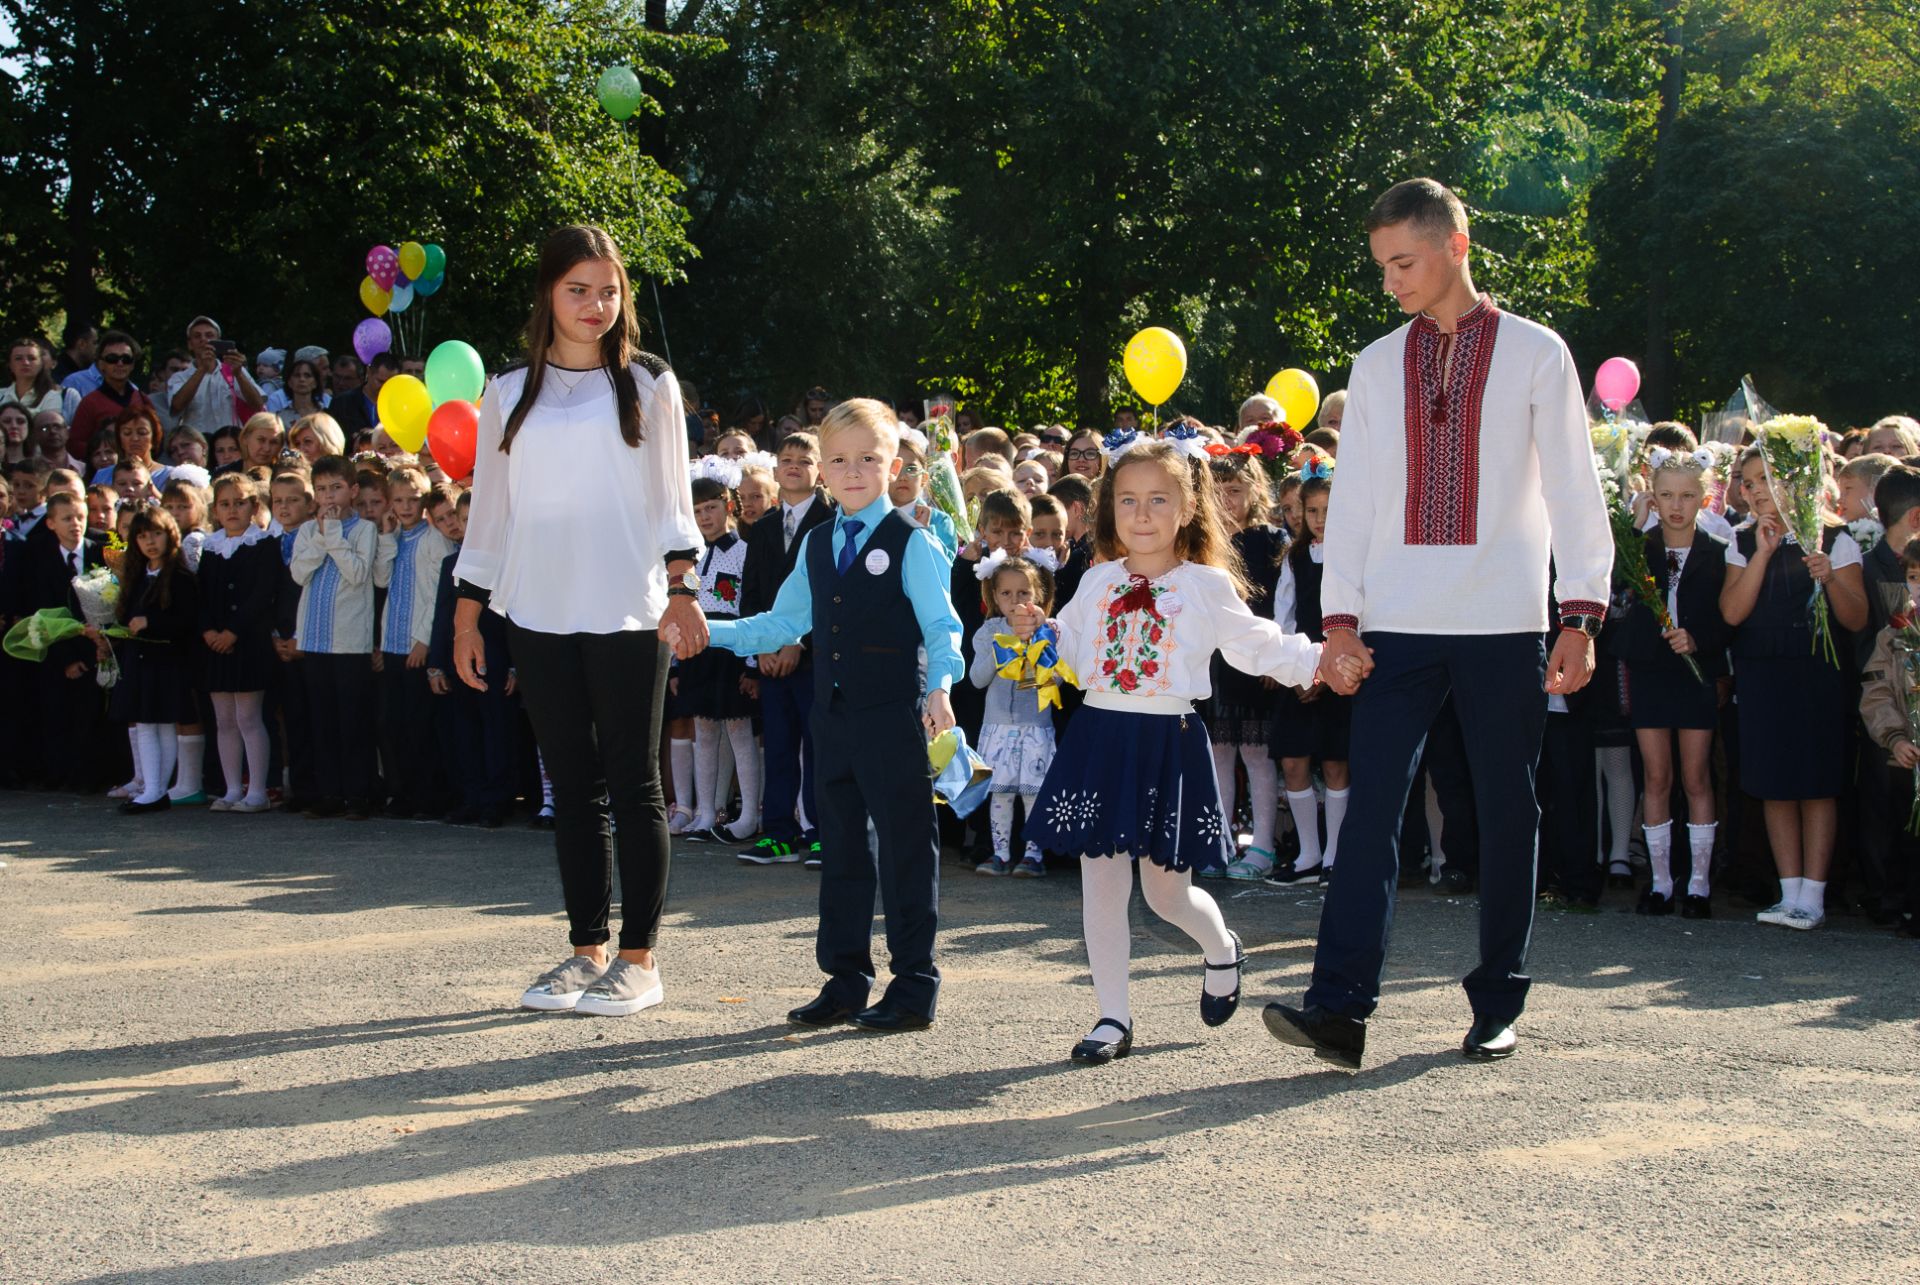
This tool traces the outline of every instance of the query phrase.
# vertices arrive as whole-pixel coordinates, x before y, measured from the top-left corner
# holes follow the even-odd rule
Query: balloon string
[[[636,134],[629,150],[630,170],[635,196],[636,218],[643,244],[645,235],[645,224],[643,195],[639,177],[638,162],[640,153],[639,142]],[[664,313],[659,294],[657,278],[649,274],[664,356],[669,366],[674,364],[664,319]],[[624,123],[621,132],[627,132]]]

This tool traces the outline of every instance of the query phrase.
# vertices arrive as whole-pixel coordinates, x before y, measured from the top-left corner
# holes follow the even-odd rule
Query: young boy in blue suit
[[[949,690],[962,671],[959,622],[947,593],[947,562],[930,534],[894,509],[887,492],[900,465],[894,416],[878,401],[856,398],[833,408],[819,427],[824,479],[838,510],[833,522],[813,530],[769,611],[736,621],[712,622],[712,643],[744,656],[771,652],[812,632],[814,681],[811,721],[823,862],[816,958],[829,980],[815,1001],[788,1014],[797,1025],[827,1026],[846,1021],[872,1031],[918,1030],[932,1023],[939,984],[933,953],[937,911],[937,833],[926,739],[954,726]],[[871,924],[876,888],[884,910],[892,977],[878,1003],[867,1006],[875,971],[871,950]]]

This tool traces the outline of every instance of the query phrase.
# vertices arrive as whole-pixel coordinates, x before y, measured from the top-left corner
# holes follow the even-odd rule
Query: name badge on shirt
[[[880,575],[886,572],[890,565],[890,558],[887,552],[881,549],[873,549],[868,552],[865,558],[865,566],[868,572],[873,575]]]

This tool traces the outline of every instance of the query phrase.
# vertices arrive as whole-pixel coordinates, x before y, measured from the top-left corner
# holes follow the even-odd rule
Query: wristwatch
[[[698,598],[701,588],[701,580],[697,572],[690,569],[678,577],[671,579],[668,591],[668,597],[682,596]]]
[[[1591,640],[1597,638],[1601,631],[1605,620],[1599,615],[1581,614],[1565,615],[1561,621],[1561,627],[1564,631],[1581,633]]]

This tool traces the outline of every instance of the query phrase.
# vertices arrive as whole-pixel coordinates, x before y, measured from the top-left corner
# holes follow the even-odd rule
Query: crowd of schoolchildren
[[[5,626],[63,609],[85,626],[4,659],[7,784],[109,793],[131,815],[193,805],[227,813],[428,819],[500,827],[521,811],[550,824],[537,748],[518,706],[503,622],[483,615],[488,690],[474,691],[452,673],[452,578],[470,497],[428,460],[399,451],[369,420],[365,386],[335,387],[326,353],[297,357],[298,387],[207,360],[205,339],[150,399],[129,380],[137,345],[110,331],[58,385],[55,356],[21,340],[0,405],[6,440],[0,610]],[[1569,912],[1592,910],[1615,887],[1644,915],[1712,916],[1716,887],[1732,884],[1770,925],[1812,929],[1838,901],[1912,936],[1920,853],[1909,823],[1919,760],[1905,657],[1920,569],[1920,424],[1899,415],[1831,440],[1832,510],[1821,549],[1796,545],[1757,451],[1706,450],[1682,424],[1654,425],[1635,470],[1633,507],[1666,621],[1620,584],[1586,691],[1553,701],[1539,768],[1541,895]],[[1033,815],[1060,736],[1082,706],[1071,684],[1046,701],[1011,663],[1031,633],[1014,621],[1060,617],[1100,562],[1096,497],[1115,448],[1107,427],[1008,433],[960,411],[958,477],[975,535],[964,541],[929,487],[934,456],[914,407],[902,406],[892,504],[932,534],[950,568],[967,669],[951,698],[958,722],[992,771],[989,804],[963,823],[943,813],[947,844],[984,876],[1044,877],[1059,819]],[[664,739],[671,831],[754,864],[820,863],[808,721],[814,687],[805,643],[743,658],[715,646],[673,667]],[[1217,878],[1295,884],[1329,877],[1347,804],[1348,696],[1244,673],[1225,634],[1200,672],[1227,860]],[[1253,615],[1319,641],[1323,533],[1336,479],[1342,394],[1333,394],[1304,438],[1279,424],[1277,404],[1251,397],[1231,428],[1182,419],[1165,431],[1207,475],[1200,494],[1231,551],[1232,583]],[[808,531],[833,517],[815,431],[833,400],[816,387],[781,421],[749,400],[726,426],[689,404],[701,606],[711,619],[744,618],[770,609]],[[1402,879],[1467,893],[1475,884],[1477,834],[1457,723],[1444,708],[1430,736],[1405,823]],[[1094,656],[1123,691],[1161,692],[1193,656],[1163,654],[1150,609]],[[1819,654],[1806,609],[1817,585],[1832,609],[1840,664]],[[1139,429],[1138,413],[1123,409],[1112,429]]]

